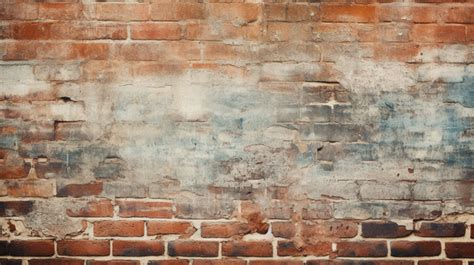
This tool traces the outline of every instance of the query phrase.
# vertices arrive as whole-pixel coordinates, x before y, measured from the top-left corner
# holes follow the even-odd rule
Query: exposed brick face
[[[62,255],[71,256],[109,256],[110,250],[109,241],[101,240],[63,240],[57,242],[57,248],[58,254]]]
[[[113,241],[113,250],[112,252],[114,256],[158,256],[164,254],[164,246],[163,242],[157,241],[139,241],[121,240]]]
[[[474,265],[474,189],[472,155],[474,139],[474,0],[179,0],[0,0],[0,265],[406,265]]]
[[[384,241],[368,241],[366,242],[362,241],[354,242],[344,241],[346,242],[339,242],[337,245],[337,255],[343,257],[383,257],[387,256],[388,251],[387,247],[387,243]]]
[[[94,223],[94,235],[100,237],[108,237],[112,236],[125,237],[138,237],[144,235],[144,221],[99,221]]]
[[[391,245],[392,255],[396,257],[401,257],[424,256],[438,256],[441,252],[441,246],[440,242],[436,241],[422,241],[418,242],[406,241],[395,241],[390,244]]]
[[[218,255],[219,245],[217,242],[203,241],[173,241],[168,243],[168,251],[170,256],[204,257],[215,257]]]

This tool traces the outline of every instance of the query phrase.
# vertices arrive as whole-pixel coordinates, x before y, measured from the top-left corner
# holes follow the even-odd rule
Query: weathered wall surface
[[[433,264],[467,265],[474,257],[474,177],[473,172],[474,66],[474,2],[470,0],[325,0],[305,2],[213,1],[202,3],[194,1],[125,0],[121,1],[67,0],[63,1],[0,0],[0,16],[0,264],[135,264],[341,264],[418,265]]]

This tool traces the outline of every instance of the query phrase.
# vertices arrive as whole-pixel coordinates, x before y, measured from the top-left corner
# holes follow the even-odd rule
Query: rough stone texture
[[[211,0],[162,1],[155,0],[0,0],[0,264],[388,264],[468,264],[473,258],[474,193],[473,144],[474,99],[474,3],[470,0],[317,0],[313,1]]]

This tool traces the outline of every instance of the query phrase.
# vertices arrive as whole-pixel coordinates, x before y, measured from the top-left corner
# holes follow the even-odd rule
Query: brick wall
[[[88,0],[0,0],[0,264],[45,265],[211,264],[404,265],[474,265],[474,188],[473,184],[474,58],[474,2],[470,0],[319,0],[307,2],[234,1]]]

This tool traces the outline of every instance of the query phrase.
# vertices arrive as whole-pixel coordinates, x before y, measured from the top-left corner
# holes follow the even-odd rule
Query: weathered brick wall
[[[473,171],[474,71],[474,0],[319,0],[307,2],[265,1],[207,1],[115,0],[0,0],[0,264],[46,265],[211,264],[403,265],[474,264],[474,183]]]

